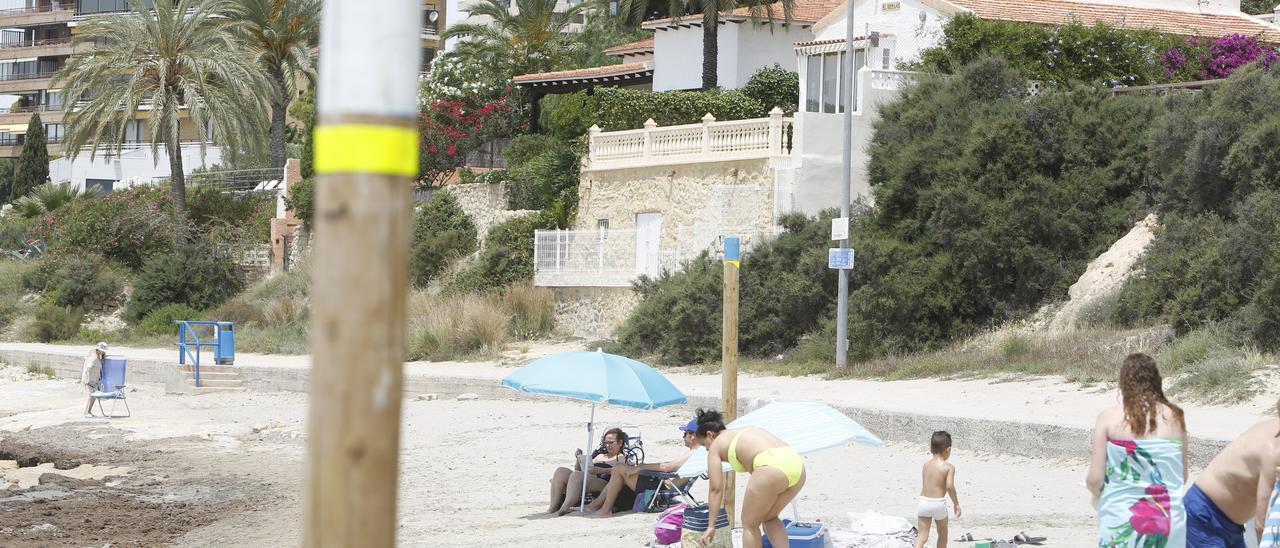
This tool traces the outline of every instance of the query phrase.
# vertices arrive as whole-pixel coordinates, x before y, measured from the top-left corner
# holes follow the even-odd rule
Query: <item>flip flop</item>
[[[1041,545],[1048,537],[1038,537],[1030,536],[1024,532],[1020,532],[1014,536],[1013,541],[1016,545]]]

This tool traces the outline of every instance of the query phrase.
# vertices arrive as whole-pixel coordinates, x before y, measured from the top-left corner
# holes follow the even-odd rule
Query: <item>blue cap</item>
[[[693,433],[697,433],[698,422],[696,418],[690,420],[690,422],[680,428],[681,432],[682,431]]]

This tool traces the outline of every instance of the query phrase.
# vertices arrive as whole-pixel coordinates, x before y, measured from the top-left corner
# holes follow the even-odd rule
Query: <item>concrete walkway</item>
[[[1039,458],[1087,458],[1090,431],[1098,411],[1118,402],[1118,393],[1111,389],[1083,389],[1060,378],[1046,377],[1014,381],[992,379],[879,381],[744,375],[739,381],[740,409],[744,412],[774,400],[820,400],[842,410],[888,441],[923,442],[932,430],[947,429],[968,448]],[[529,345],[526,352],[507,352],[500,362],[409,362],[405,368],[405,395],[433,393],[442,398],[473,392],[481,397],[510,399],[521,396],[499,386],[500,379],[528,360],[554,353],[583,349],[580,341]],[[1274,395],[1265,395],[1233,406],[1183,404],[1193,439],[1191,463],[1202,466],[1226,443],[1251,425],[1274,413]],[[305,392],[309,388],[310,356],[289,356],[237,353],[235,366],[252,390]],[[61,376],[76,376],[87,347],[23,343],[0,343],[0,360],[17,365],[32,363],[50,366]],[[164,371],[176,364],[177,352],[173,349],[112,347],[111,355],[129,358],[132,382],[164,383]],[[720,376],[692,374],[671,368],[664,373],[690,397],[690,406],[719,407]]]

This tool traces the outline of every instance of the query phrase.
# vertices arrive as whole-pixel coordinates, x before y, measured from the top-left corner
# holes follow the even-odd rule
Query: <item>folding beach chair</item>
[[[103,415],[109,418],[126,418],[132,416],[124,393],[126,370],[126,360],[119,358],[105,358],[103,362],[99,390],[91,393],[90,397],[94,399]],[[115,415],[117,402],[124,402],[126,409],[126,415],[120,416]],[[103,399],[113,400],[112,412],[108,414],[102,404]]]
[[[696,506],[700,504],[693,495],[691,489],[698,479],[706,478],[706,475],[690,478],[683,483],[677,474],[652,471],[640,471],[641,478],[651,478],[657,481],[659,487],[643,510],[647,512],[659,512],[682,502],[689,506]]]

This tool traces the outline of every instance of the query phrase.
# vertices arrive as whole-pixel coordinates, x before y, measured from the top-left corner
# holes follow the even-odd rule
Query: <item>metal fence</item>
[[[186,176],[185,181],[188,188],[201,188],[241,194],[259,194],[273,196],[280,191],[284,184],[284,170],[280,168],[260,168],[258,169],[230,170],[223,170],[193,173]],[[152,185],[168,185],[171,177],[159,177],[151,180]]]

